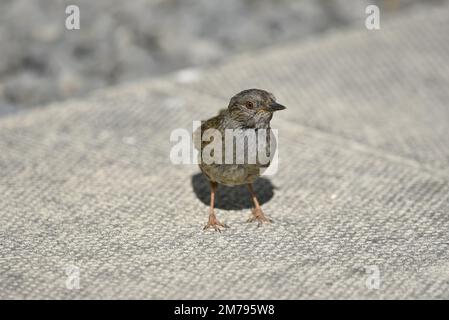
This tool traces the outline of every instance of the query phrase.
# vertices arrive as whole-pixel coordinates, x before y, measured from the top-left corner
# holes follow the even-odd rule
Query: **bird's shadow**
[[[218,185],[218,187],[215,202],[215,208],[227,210],[237,210],[251,208],[253,207],[253,203],[251,199],[250,194],[246,186],[242,185],[231,187],[222,185]],[[193,175],[191,180],[193,189],[197,197],[206,205],[210,205],[210,183],[202,173],[198,173]],[[253,186],[259,202],[261,205],[269,201],[273,197],[275,188],[271,181],[264,177],[260,177],[255,181]]]

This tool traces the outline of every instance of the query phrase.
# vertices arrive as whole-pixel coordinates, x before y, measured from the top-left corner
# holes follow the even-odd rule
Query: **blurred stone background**
[[[75,0],[71,1],[53,0],[0,0],[0,116],[51,102],[85,94],[91,90],[145,77],[152,77],[175,70],[195,66],[206,66],[236,54],[299,39],[312,39],[325,32],[358,24],[364,29],[365,9],[368,4],[378,4],[382,11],[381,22],[400,11],[417,6],[427,7],[441,4],[444,0],[423,1],[413,0],[364,0],[356,1],[338,0],[334,1],[322,0],[271,0],[267,1],[241,0],[222,1],[214,0],[135,0],[131,1],[107,0]],[[65,30],[65,7],[70,4],[79,5],[81,21],[81,30]]]

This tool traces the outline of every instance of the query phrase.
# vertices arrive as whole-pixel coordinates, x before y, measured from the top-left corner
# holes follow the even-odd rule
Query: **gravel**
[[[147,77],[152,77],[187,67],[211,65],[239,52],[253,51],[280,43],[307,38],[331,30],[357,24],[364,29],[365,8],[368,4],[377,3],[388,16],[412,5],[438,4],[443,1],[430,1],[423,4],[416,0],[400,1],[334,1],[320,0],[246,1],[232,0],[228,1],[208,0],[193,1],[159,0],[137,0],[133,1],[103,0],[90,1],[86,0],[2,0],[0,7],[0,116],[28,108],[46,104],[50,102],[84,94],[94,89]],[[65,28],[66,6],[72,4],[79,5],[81,21],[81,30],[69,30]]]

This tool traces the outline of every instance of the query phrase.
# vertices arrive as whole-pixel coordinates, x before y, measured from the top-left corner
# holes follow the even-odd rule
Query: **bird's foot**
[[[259,227],[264,223],[270,223],[274,222],[269,218],[265,216],[263,212],[260,208],[258,209],[254,208],[253,210],[252,208],[252,215],[247,221],[248,223],[257,221],[258,223],[258,227]]]
[[[221,232],[221,228],[228,228],[230,227],[225,224],[221,223],[216,217],[215,214],[210,214],[209,217],[208,223],[204,226],[203,230],[210,229],[208,228],[212,228],[216,231]]]

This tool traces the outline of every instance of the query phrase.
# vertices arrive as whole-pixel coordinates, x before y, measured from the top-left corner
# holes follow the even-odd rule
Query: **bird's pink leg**
[[[265,216],[261,208],[256,195],[253,189],[252,184],[247,184],[248,188],[251,194],[252,199],[255,207],[252,211],[252,216],[246,221],[248,222],[252,222],[256,221],[258,222],[258,226],[262,225],[264,223],[269,223],[273,222],[271,219]]]
[[[211,181],[210,184],[211,188],[210,209],[209,214],[209,218],[208,222],[203,229],[204,230],[209,229],[207,228],[212,228],[216,231],[222,232],[221,231],[220,227],[227,228],[228,226],[222,223],[217,219],[215,214],[214,209],[215,196],[217,187],[217,183]]]

